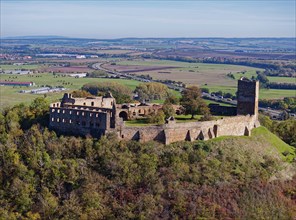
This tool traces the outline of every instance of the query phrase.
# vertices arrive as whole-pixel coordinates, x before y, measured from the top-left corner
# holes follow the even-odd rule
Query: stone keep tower
[[[243,77],[238,81],[237,100],[237,115],[258,115],[258,106],[259,86],[259,82],[257,81],[250,80],[244,77]]]

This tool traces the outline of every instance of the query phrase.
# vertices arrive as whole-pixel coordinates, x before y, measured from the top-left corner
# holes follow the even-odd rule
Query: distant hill
[[[24,39],[22,40],[35,39],[57,39],[55,38],[62,39],[68,39],[68,37],[53,35],[48,35],[42,36],[44,35],[37,36],[39,35],[35,35],[33,36],[19,36],[5,37],[1,37],[1,39],[8,40],[20,40]]]

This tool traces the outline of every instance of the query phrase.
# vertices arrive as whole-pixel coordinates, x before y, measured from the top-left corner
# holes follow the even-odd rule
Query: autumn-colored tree
[[[125,103],[132,102],[132,98],[131,100],[132,94],[132,90],[128,87],[119,83],[115,82],[98,82],[94,83],[90,83],[86,84],[82,87],[82,90],[86,91],[93,95],[103,95],[107,92],[111,92],[117,103]]]
[[[151,82],[147,83],[142,83],[137,86],[135,90],[135,93],[137,93],[139,97],[140,100],[144,100],[148,99],[153,100],[158,100],[163,99],[167,97],[169,91],[167,86],[161,83],[154,82]]]
[[[76,90],[72,92],[72,96],[76,98],[82,98],[94,96],[88,92],[84,90]]]

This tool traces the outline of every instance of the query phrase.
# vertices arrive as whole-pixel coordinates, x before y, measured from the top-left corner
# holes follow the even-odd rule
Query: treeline
[[[296,77],[295,73],[296,69],[296,64],[295,66],[291,65],[288,65],[283,68],[284,67],[279,67],[276,69],[265,69],[264,72],[265,75],[275,77],[273,76],[284,77]]]
[[[258,68],[268,69],[266,68],[272,69],[276,69],[279,67],[275,64],[267,63],[262,63],[256,62],[253,60],[246,60],[231,58],[216,57],[213,57],[209,58],[203,58],[202,61],[204,63],[209,63],[222,64],[239,65],[248,66]]]
[[[168,55],[168,56],[159,55],[155,54],[151,55],[145,55],[147,54],[141,56],[144,58],[151,59],[170,60],[183,62],[196,63],[202,63],[219,64],[240,65],[252,67],[265,69],[264,74],[268,76],[291,77],[295,77],[296,65],[291,63],[287,64],[283,63],[264,63],[254,59],[247,59],[233,58],[217,57],[197,58],[185,56]],[[229,77],[233,77],[230,74]]]
[[[116,82],[98,82],[94,83],[90,83],[83,85],[82,90],[87,92],[95,96],[102,96],[106,94],[106,92],[111,92],[117,103],[127,103],[132,102],[132,90],[126,86]],[[79,96],[82,97],[84,96]]]
[[[267,86],[268,88],[273,89],[281,89],[292,90],[296,90],[296,83],[283,83],[269,82]]]
[[[259,100],[259,106],[262,107],[266,108],[269,107],[275,109],[283,110],[287,110],[292,113],[296,113],[296,97],[287,97],[282,100],[266,100],[268,99]]]
[[[128,87],[119,83],[115,82],[99,82],[95,83],[90,83],[83,85],[82,90],[88,92],[85,94],[80,94],[76,97],[85,97],[88,93],[95,96],[99,95],[100,96],[104,95],[107,92],[111,92],[114,97],[119,104],[124,103],[128,103],[133,102],[132,98],[133,94],[137,94],[137,99],[140,101],[144,101],[163,100],[167,98],[171,93],[166,85],[157,82],[141,83],[136,87],[134,91]],[[77,94],[81,92],[76,91]]]
[[[134,92],[138,95],[138,99],[141,101],[150,100],[159,100],[167,98],[169,93],[170,93],[168,87],[161,83],[152,82],[148,83],[140,83],[136,88]]]
[[[290,70],[296,71],[296,65],[292,64],[288,64],[268,63],[264,63],[257,61],[254,59],[243,59],[237,58],[215,57],[211,57],[197,58],[185,56],[169,55],[167,56],[154,54],[152,55],[148,55],[146,54],[141,56],[144,58],[151,59],[161,59],[179,61],[183,62],[198,63],[205,63],[222,64],[239,65],[248,66],[252,67],[265,69],[274,70],[281,73],[287,69],[290,73]]]
[[[296,83],[284,83],[270,82],[264,70],[263,72],[260,71],[256,71],[257,76],[255,78],[253,75],[252,79],[255,79],[259,81],[260,83],[260,87],[270,89],[283,89],[292,90],[296,90]]]
[[[40,99],[35,101],[28,107],[21,105],[5,110],[0,116],[0,219],[175,219],[263,219],[267,218],[276,219],[293,219],[296,213],[294,200],[295,192],[296,178],[289,181],[269,181],[271,176],[278,171],[281,161],[275,157],[266,155],[262,156],[251,149],[245,148],[242,155],[242,148],[235,146],[238,142],[224,140],[224,142],[183,142],[165,146],[155,142],[144,143],[119,141],[111,134],[99,140],[69,136],[58,136],[39,123],[49,111],[46,99]]]
[[[284,121],[277,121],[271,120],[268,116],[260,115],[259,119],[262,126],[264,126],[268,128],[269,130],[277,135],[284,141],[290,145],[295,147],[295,151],[296,149],[296,120],[292,118]]]
[[[91,78],[98,78],[107,77],[108,75],[105,71],[99,70],[95,70],[95,71],[87,73],[86,76],[86,77]]]

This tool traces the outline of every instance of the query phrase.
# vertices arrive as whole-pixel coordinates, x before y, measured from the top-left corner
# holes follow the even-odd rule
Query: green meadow
[[[281,99],[285,97],[295,97],[296,95],[296,91],[294,90],[289,90],[271,89],[260,89],[259,94],[259,99]],[[232,87],[228,86],[202,86],[202,88],[207,88],[211,91],[209,92],[214,92],[221,91],[227,93],[235,94],[237,90],[237,87],[235,86]]]
[[[1,69],[4,70],[14,70],[19,69],[34,70],[42,67],[46,67],[48,65],[35,64],[37,65],[31,64],[29,65],[0,65],[0,71]]]
[[[70,91],[76,90],[81,88],[84,84],[94,82],[117,82],[121,84],[125,85],[134,90],[139,83],[139,82],[134,80],[118,79],[93,78],[76,78],[68,76],[64,77],[60,76],[56,77],[53,74],[47,73],[43,74],[34,74],[33,76],[25,75],[21,75],[1,74],[1,81],[16,81],[25,82],[32,81],[37,85],[32,87],[6,86],[0,86],[0,103],[2,108],[16,104],[23,103],[27,104],[31,102],[35,97],[45,96],[42,94],[29,94],[19,93],[19,91],[24,90],[29,90],[38,88],[42,86],[46,86],[47,85],[55,87],[59,86],[63,86]],[[46,94],[50,101],[55,101],[61,98],[64,92],[58,93],[50,93]]]

